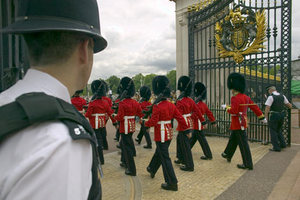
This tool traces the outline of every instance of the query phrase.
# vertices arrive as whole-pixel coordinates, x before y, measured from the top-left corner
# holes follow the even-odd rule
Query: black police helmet
[[[18,8],[15,22],[0,30],[3,33],[19,34],[48,31],[68,31],[84,33],[92,37],[94,41],[94,53],[100,52],[102,50],[107,46],[107,42],[101,35],[99,17],[97,2],[96,0],[76,0],[78,1],[70,0],[17,0],[17,5],[14,5]]]

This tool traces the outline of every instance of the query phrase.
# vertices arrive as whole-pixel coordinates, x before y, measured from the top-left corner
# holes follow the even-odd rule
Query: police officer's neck
[[[41,71],[48,74],[56,79],[65,86],[68,90],[70,95],[74,94],[76,90],[80,89],[79,88],[75,82],[75,77],[78,77],[77,73],[73,65],[73,68],[71,67],[69,63],[60,63],[62,64],[57,64],[42,66],[30,67],[36,70]]]
[[[47,73],[59,81],[65,86],[66,86],[69,92],[69,96],[75,93],[75,91],[83,89],[88,81],[91,72],[93,61],[93,51],[88,45],[90,40],[86,40],[78,45],[72,54],[65,60],[58,63],[41,66],[36,66],[31,68]]]

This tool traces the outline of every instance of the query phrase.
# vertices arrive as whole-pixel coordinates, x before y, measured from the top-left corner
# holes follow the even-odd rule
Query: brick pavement
[[[154,179],[151,179],[146,169],[147,166],[155,150],[155,143],[152,150],[142,148],[143,144],[136,146],[137,152],[137,157],[135,157],[135,161],[137,169],[137,177],[126,176],[124,173],[124,169],[119,166],[120,160],[120,156],[118,152],[114,152],[105,154],[105,165],[103,166],[104,176],[102,180],[103,194],[103,200],[128,199],[137,199],[150,200],[161,199],[165,200],[180,199],[213,199],[217,197],[240,178],[246,171],[237,168],[235,164],[242,163],[242,161],[239,150],[237,150],[230,164],[228,163],[220,155],[224,149],[228,140],[227,138],[211,137],[206,137],[209,143],[213,154],[213,159],[208,161],[200,160],[200,156],[203,155],[200,145],[197,143],[193,149],[193,155],[195,167],[195,172],[185,172],[180,170],[178,165],[173,164],[178,181],[179,190],[177,192],[161,190],[160,186],[164,181],[161,167],[158,171]],[[256,163],[267,153],[270,146],[264,146],[259,143],[250,143],[251,150],[254,164]],[[172,161],[174,161],[176,156],[176,142],[174,137],[169,150]]]

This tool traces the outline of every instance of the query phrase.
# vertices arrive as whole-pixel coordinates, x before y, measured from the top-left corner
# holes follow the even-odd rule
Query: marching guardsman
[[[271,142],[273,147],[269,150],[271,151],[280,152],[282,148],[286,148],[286,145],[284,137],[282,133],[282,128],[284,120],[285,114],[285,110],[284,112],[285,107],[289,108],[291,110],[292,106],[284,95],[277,92],[275,86],[269,86],[266,88],[269,95],[266,102],[265,103],[266,106],[265,111],[265,115],[267,119],[270,128]]]
[[[77,90],[71,99],[71,102],[80,113],[83,114],[84,112],[84,106],[88,105],[87,104],[86,100],[84,98],[80,97],[80,94],[84,91],[82,90]]]
[[[136,176],[136,168],[134,160],[135,152],[135,148],[132,136],[135,131],[135,116],[142,117],[142,110],[139,104],[136,100],[132,99],[135,93],[135,88],[134,83],[132,79],[128,77],[123,77],[120,82],[120,91],[121,95],[120,100],[118,107],[118,112],[115,119],[120,122],[119,130],[121,137],[121,152],[122,150],[121,159],[121,166],[126,168],[125,174],[127,175]]]
[[[247,124],[247,112],[248,106],[252,110],[259,119],[260,120],[266,121],[266,120],[262,112],[256,104],[254,104],[250,97],[244,94],[245,88],[246,88],[246,84],[244,76],[238,73],[232,73],[228,76],[227,83],[227,87],[232,90],[231,105],[229,106],[223,105],[228,113],[231,114],[231,123],[230,127],[231,133],[228,143],[225,150],[221,155],[226,158],[229,163],[233,156],[238,144],[239,146],[243,161],[243,164],[238,164],[237,167],[241,169],[246,169],[253,170],[253,164],[247,136],[246,132]]]
[[[156,143],[156,149],[151,161],[147,169],[153,179],[161,164],[162,166],[165,182],[161,186],[163,189],[177,191],[178,189],[177,182],[178,182],[173,168],[168,149],[170,145],[173,135],[173,130],[171,124],[171,119],[175,118],[178,122],[178,131],[187,131],[188,127],[184,119],[174,104],[168,101],[167,99],[170,95],[169,82],[168,78],[165,76],[156,76],[152,82],[152,86],[154,93],[157,97],[156,101],[153,103],[152,112],[151,118],[145,122],[145,127],[150,127],[154,126],[154,140]]]
[[[90,101],[87,111],[85,115],[89,120],[90,123],[92,127],[95,131],[98,143],[98,150],[100,157],[101,164],[104,164],[103,150],[103,146],[104,140],[106,140],[105,130],[106,122],[106,114],[110,117],[113,122],[115,122],[114,118],[112,117],[113,111],[107,102],[103,98],[104,95],[105,97],[105,86],[103,82],[103,81],[98,80],[94,80],[91,85],[91,88],[95,98],[91,103]]]
[[[204,154],[205,155],[199,158],[205,160],[210,160],[212,159],[212,155],[211,150],[205,136],[205,130],[200,121],[198,118],[193,116],[193,121],[194,119],[193,126],[194,126],[192,136],[190,139],[191,150],[198,139]],[[206,94],[207,94],[205,85],[200,82],[196,82],[194,88],[195,102],[197,106],[200,110],[203,115],[205,114],[208,118],[211,124],[216,127],[217,124],[214,116],[212,112],[210,111],[205,102],[202,101],[206,99]]]
[[[147,86],[142,86],[140,89],[140,97],[141,95],[140,105],[143,111],[148,111],[148,106],[151,106],[151,104],[149,100],[151,96],[151,91],[149,87]],[[151,129],[147,129],[144,125],[145,124],[141,124],[141,126],[140,131],[135,140],[140,144],[142,140],[142,138],[144,135],[147,143],[144,147],[144,148],[148,149],[152,149],[152,145],[151,138],[149,134],[149,130]]]
[[[103,80],[102,81],[105,86],[105,96],[102,97],[102,99],[106,101],[112,109],[113,104],[111,99],[110,98],[106,96],[108,91],[108,87],[107,83]],[[104,128],[103,134],[104,132],[105,137],[103,139],[103,148],[104,150],[108,150],[107,134],[106,125]],[[106,113],[106,124],[109,119],[109,117]],[[114,123],[113,121],[113,125],[116,126],[116,122]]]
[[[118,85],[117,92],[118,96],[114,102],[113,101],[113,105],[112,107],[114,111],[114,113],[117,113],[117,105],[119,104],[120,100],[120,88]],[[120,136],[119,127],[119,122],[117,122],[117,126],[114,127],[116,127],[116,131],[114,140],[117,141],[119,141]],[[118,143],[117,147],[120,148],[120,146]]]
[[[193,123],[192,114],[196,114],[195,115],[201,122],[203,126],[206,126],[206,122],[201,112],[192,98],[189,97],[192,91],[192,83],[191,79],[187,76],[181,76],[178,81],[178,89],[181,93],[177,100],[176,105],[176,106],[179,111],[183,116],[185,120],[188,125],[190,131],[187,135],[186,132],[179,131],[177,137],[177,156],[178,160],[174,160],[176,164],[182,164],[184,165],[180,167],[181,170],[186,171],[194,171],[194,166],[192,154],[190,144],[191,132],[193,129]]]

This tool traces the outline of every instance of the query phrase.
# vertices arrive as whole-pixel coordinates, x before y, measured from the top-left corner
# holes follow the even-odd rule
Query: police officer
[[[31,92],[42,92],[67,106],[73,108],[70,97],[78,90],[84,88],[90,76],[93,63],[93,54],[102,51],[107,45],[106,40],[101,36],[97,0],[91,0],[78,1],[68,0],[19,0],[11,2],[17,9],[15,22],[2,29],[1,33],[19,34],[23,36],[26,42],[31,66],[22,80],[0,94],[0,108],[14,104],[17,97],[23,94]],[[35,123],[18,131],[1,141],[0,146],[0,158],[1,162],[0,169],[0,199],[27,199],[36,200],[45,199],[68,200],[101,199],[101,188],[96,153],[90,141],[80,136],[84,135],[88,138],[94,139],[92,132],[88,134],[83,127],[78,125],[73,130],[65,124],[74,124],[56,120],[51,120],[43,122]],[[35,103],[31,103],[32,108],[27,112],[39,111],[51,106],[46,104],[41,107],[35,107]],[[31,94],[33,102],[40,102],[34,98],[36,94]],[[21,97],[20,103],[29,104],[23,102]],[[70,109],[72,113],[78,111]],[[6,113],[12,116],[13,113]],[[1,118],[1,122],[6,118]],[[1,130],[5,127],[1,125]],[[81,122],[88,123],[86,120]],[[41,115],[45,114],[36,112]]]
[[[270,128],[271,142],[273,146],[274,147],[269,150],[271,151],[280,152],[282,148],[286,148],[286,144],[282,132],[282,127],[285,115],[284,108],[287,107],[291,110],[292,106],[284,95],[277,92],[275,86],[268,86],[266,89],[269,95],[265,104],[266,106],[265,111],[265,115],[268,121],[268,124]]]

